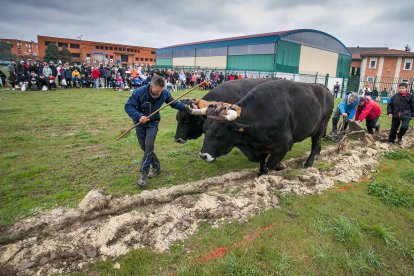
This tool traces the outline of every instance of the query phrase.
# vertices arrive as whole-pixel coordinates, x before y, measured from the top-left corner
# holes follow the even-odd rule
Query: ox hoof
[[[267,174],[268,170],[267,168],[264,170],[260,170],[257,175],[257,176],[261,176]]]
[[[181,138],[177,138],[179,139],[175,139],[176,142],[182,144],[186,143],[187,141]]]
[[[304,164],[304,168],[307,168],[312,167],[313,163],[314,162],[310,163],[312,162],[307,162]]]

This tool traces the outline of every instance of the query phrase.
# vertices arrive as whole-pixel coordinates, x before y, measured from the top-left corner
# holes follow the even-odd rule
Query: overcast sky
[[[0,0],[0,37],[37,41],[37,35],[76,38],[81,35],[84,40],[119,43],[160,48],[171,45],[221,38],[305,28],[319,30],[335,36],[347,46],[374,47],[386,47],[403,50],[408,43],[414,51],[414,1],[402,0],[373,0],[359,1],[315,0],[311,1],[293,0],[237,0],[233,1],[219,0],[182,0],[178,1],[168,0],[149,0],[145,1],[119,0],[104,1],[94,0]]]

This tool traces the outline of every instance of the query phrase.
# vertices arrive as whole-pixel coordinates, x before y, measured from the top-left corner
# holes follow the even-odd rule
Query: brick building
[[[362,47],[356,46],[358,47],[348,47],[348,49],[351,53],[352,55],[352,59],[350,71],[350,75],[354,75],[353,76],[361,74],[361,70],[362,60],[361,54],[368,52],[370,52],[382,50],[387,50],[390,48],[386,47]]]
[[[380,91],[384,89],[388,91],[395,92],[400,82],[405,82],[409,84],[409,88],[411,91],[414,78],[414,69],[413,67],[414,53],[400,50],[388,49],[390,50],[382,50],[362,53],[361,56],[362,60],[361,69],[361,79],[365,81],[364,85],[368,85],[372,88],[375,87]]]
[[[38,35],[39,55],[40,60],[44,59],[46,47],[51,43],[55,43],[61,51],[64,46],[72,53],[72,62],[83,63],[88,63],[94,65],[98,65],[101,63],[118,64],[123,66],[150,65],[155,65],[155,48],[118,44],[71,39],[54,37],[42,36]]]
[[[38,59],[39,53],[38,48],[38,44],[32,41],[28,41],[15,39],[0,39],[0,42],[5,43],[11,45],[11,53],[12,57],[11,58],[15,60],[24,59]]]

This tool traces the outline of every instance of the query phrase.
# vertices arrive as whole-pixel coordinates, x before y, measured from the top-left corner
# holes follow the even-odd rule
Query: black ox
[[[206,101],[211,101],[231,103],[235,103],[244,97],[251,89],[257,85],[269,81],[276,79],[240,79],[242,80],[228,81],[221,84],[205,95],[202,99]],[[175,137],[175,141],[179,143],[184,143],[188,140],[199,138],[203,133],[203,127],[206,116],[197,116],[191,115],[184,111],[178,111],[176,115],[177,127]]]
[[[334,106],[333,96],[327,88],[318,84],[301,83],[284,80],[264,82],[256,86],[235,105],[223,104],[214,104],[196,113],[207,114],[208,117],[204,125],[204,132],[205,136],[202,149],[199,156],[208,162],[212,162],[218,157],[229,153],[233,147],[238,147],[252,162],[260,162],[260,168],[259,175],[267,172],[268,168],[278,168],[287,152],[291,149],[294,143],[299,142],[311,136],[312,143],[311,152],[304,166],[308,167],[313,165],[315,155],[321,151],[321,137],[325,131]]]

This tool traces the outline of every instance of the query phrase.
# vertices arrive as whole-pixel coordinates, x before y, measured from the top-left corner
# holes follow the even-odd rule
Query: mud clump
[[[376,167],[384,153],[399,148],[376,141],[369,143],[365,141],[350,141],[346,152],[336,154],[337,146],[332,146],[322,151],[318,157],[313,168],[302,169],[303,159],[289,160],[285,163],[287,169],[280,171],[272,171],[265,175],[257,177],[256,170],[245,170],[194,182],[156,190],[143,192],[134,196],[112,197],[99,190],[91,190],[76,208],[57,208],[31,218],[23,220],[3,230],[0,236],[0,275],[27,274],[37,274],[41,275],[60,274],[78,270],[87,270],[92,263],[125,254],[132,249],[150,247],[160,251],[167,250],[172,243],[186,239],[195,233],[202,223],[218,227],[233,220],[242,221],[259,213],[278,206],[278,194],[296,194],[303,195],[320,193],[334,186],[336,182],[352,182],[368,176]],[[412,132],[404,138],[403,147],[412,147],[414,143]]]

